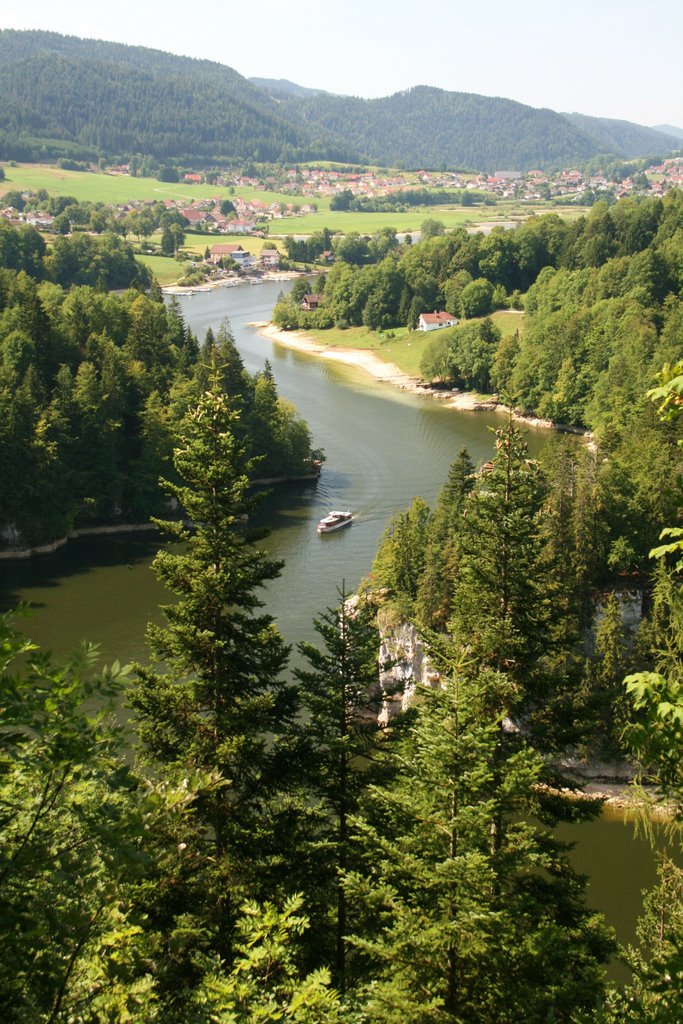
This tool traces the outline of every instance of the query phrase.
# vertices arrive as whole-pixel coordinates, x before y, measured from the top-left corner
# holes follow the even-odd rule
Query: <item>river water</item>
[[[270,584],[264,599],[289,644],[314,638],[312,618],[337,602],[337,588],[344,582],[351,591],[370,569],[379,540],[393,512],[406,509],[417,494],[432,504],[460,447],[465,444],[476,464],[489,459],[493,445],[490,429],[503,422],[498,414],[460,412],[445,408],[439,402],[372,381],[362,371],[289,350],[261,337],[249,323],[268,320],[282,283],[267,282],[257,286],[218,289],[179,298],[186,321],[202,341],[208,327],[215,329],[228,316],[247,370],[254,372],[270,360],[280,394],[294,403],[311,428],[315,445],[324,448],[327,460],[318,483],[275,488],[265,499],[257,517],[272,530],[264,546],[286,566],[280,579]],[[144,623],[159,618],[158,605],[168,598],[148,567],[159,542],[155,534],[81,539],[51,556],[1,565],[0,603],[6,607],[26,600],[35,610],[23,627],[42,646],[64,655],[83,638],[99,644],[104,660],[145,660]],[[592,904],[603,911],[623,939],[632,939],[642,888],[655,880],[651,851],[616,814],[605,814],[599,822],[573,829],[566,838],[581,838],[574,855],[577,866],[591,876],[589,896]],[[331,508],[352,509],[356,518],[352,527],[322,538],[316,534],[316,522]],[[548,434],[530,429],[528,439],[531,452],[538,451]]]

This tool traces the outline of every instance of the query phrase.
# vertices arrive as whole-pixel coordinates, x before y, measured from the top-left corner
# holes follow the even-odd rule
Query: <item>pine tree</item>
[[[368,980],[357,994],[372,1024],[511,1024],[519,1022],[572,1021],[595,1006],[602,992],[601,964],[611,950],[611,940],[602,923],[585,908],[582,899],[583,882],[569,869],[565,849],[537,819],[552,823],[538,801],[538,786],[543,774],[543,762],[516,733],[502,730],[503,719],[514,690],[508,678],[490,669],[472,676],[456,674],[441,689],[424,691],[416,711],[416,722],[399,751],[397,780],[390,786],[371,786],[364,804],[365,817],[356,819],[355,828],[363,857],[363,868],[345,878],[357,925],[352,941],[367,967]]]
[[[616,594],[610,593],[596,631],[593,657],[586,659],[583,683],[577,699],[578,708],[586,735],[592,748],[600,755],[610,758],[618,757],[621,752],[620,738],[626,723],[626,700],[623,683],[628,661],[626,633],[622,618],[621,607]]]
[[[505,672],[520,689],[520,705],[540,696],[535,690],[532,671],[548,647],[549,604],[546,592],[548,566],[544,564],[541,537],[541,513],[545,494],[544,481],[538,463],[528,459],[526,442],[511,421],[505,428],[496,430],[496,450],[493,460],[482,471],[475,489],[467,500],[461,528],[458,558],[458,575],[454,585],[453,612],[449,625],[457,646],[478,664]]]
[[[472,491],[475,481],[474,466],[465,447],[459,450],[458,457],[451,466],[446,482],[440,492],[430,527],[424,567],[419,583],[416,607],[416,617],[422,626],[443,631],[451,612],[452,584],[457,572],[457,542],[466,496]]]
[[[322,933],[334,937],[335,983],[342,993],[346,989],[347,955],[346,896],[340,875],[349,868],[353,860],[352,845],[349,834],[349,817],[358,811],[359,797],[373,777],[373,758],[378,740],[377,699],[379,684],[379,639],[374,610],[364,602],[351,604],[342,586],[339,607],[329,609],[315,620],[315,628],[324,645],[322,649],[303,641],[298,648],[311,668],[298,668],[294,673],[300,682],[303,710],[307,719],[305,734],[309,748],[306,789],[315,802],[320,814],[312,836],[312,860],[317,862],[318,876],[315,897],[324,919]]]
[[[249,463],[234,434],[237,418],[221,385],[221,366],[211,366],[209,388],[186,420],[173,462],[181,484],[164,483],[165,489],[178,502],[191,525],[177,521],[160,522],[163,530],[184,546],[160,550],[153,565],[158,576],[179,599],[165,608],[166,626],[149,625],[147,637],[158,662],[155,667],[141,670],[132,700],[148,757],[155,770],[176,781],[202,772],[214,782],[196,801],[196,826],[187,853],[188,870],[172,901],[159,906],[156,893],[152,897],[158,924],[172,930],[188,914],[186,944],[209,948],[231,958],[235,920],[243,898],[270,898],[275,884],[288,885],[277,851],[284,848],[286,829],[278,815],[288,818],[289,808],[278,802],[292,766],[286,735],[297,710],[294,688],[280,678],[289,653],[269,614],[264,613],[260,589],[279,574],[281,566],[255,545],[264,535],[244,524],[256,501],[247,492]]]
[[[391,520],[380,543],[372,568],[372,574],[378,586],[388,588],[394,604],[400,613],[408,616],[412,614],[417,596],[419,583],[424,567],[431,516],[430,508],[422,498],[416,497],[407,512],[398,512]]]

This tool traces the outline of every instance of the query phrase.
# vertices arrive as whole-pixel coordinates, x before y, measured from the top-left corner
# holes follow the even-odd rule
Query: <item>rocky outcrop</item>
[[[405,622],[381,632],[380,665],[389,666],[380,671],[379,688],[380,706],[378,716],[379,723],[384,726],[397,714],[407,709],[414,698],[416,687],[420,685],[436,688],[440,685],[441,677],[430,665],[423,643],[416,629],[412,624]]]

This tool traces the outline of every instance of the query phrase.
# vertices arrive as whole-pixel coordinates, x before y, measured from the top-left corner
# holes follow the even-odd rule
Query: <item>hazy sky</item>
[[[124,0],[102,5],[82,0],[32,0],[0,14],[0,28],[43,28],[73,35],[143,45],[229,65],[245,76],[288,78],[303,85],[367,97],[382,96],[419,84],[513,99],[537,107],[625,119],[648,125],[667,123],[683,127],[683,83],[681,79],[681,44],[683,40],[683,2],[668,0],[649,5],[640,0],[469,0],[336,0],[221,0],[197,5],[185,0]]]

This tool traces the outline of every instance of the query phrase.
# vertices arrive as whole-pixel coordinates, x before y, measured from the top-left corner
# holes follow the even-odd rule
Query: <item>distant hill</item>
[[[680,140],[652,129],[623,122],[533,108],[514,101],[420,86],[376,100],[340,96],[299,86],[288,80],[257,79],[251,82],[231,68],[209,61],[177,56],[156,50],[37,31],[0,30],[0,158],[36,160],[68,155],[126,159],[135,153],[153,155],[159,162],[203,166],[255,161],[288,162],[319,159],[418,168],[466,168],[476,170],[556,168],[579,165],[600,154],[626,157],[661,154],[680,147]]]
[[[666,124],[662,125],[653,126],[653,129],[662,132],[679,140],[683,140],[683,129],[672,125]]]
[[[213,62],[180,57],[147,48],[63,36],[49,32],[4,30],[0,34],[0,152],[27,139],[38,140],[48,151],[52,140],[64,140],[81,147],[110,156],[136,153],[149,154],[160,160],[269,160],[324,157],[343,159],[354,156],[343,147],[287,120],[268,96],[233,69]]]
[[[592,138],[569,123],[565,117],[550,110],[537,109],[506,99],[485,97],[474,94],[450,92],[426,86],[419,86],[384,98],[368,100],[351,97],[320,95],[290,98],[283,106],[290,119],[298,118],[311,128],[321,128],[345,140],[356,149],[369,155],[372,160],[391,165],[439,167],[462,167],[492,171],[498,168],[530,169],[581,163],[600,152]]]
[[[270,79],[266,78],[250,77],[248,80],[253,84],[270,94],[275,93],[276,95],[283,94],[287,96],[303,97],[321,94],[326,95],[331,95],[322,90],[304,87],[285,79]]]
[[[650,155],[661,155],[680,146],[680,139],[673,134],[665,134],[662,130],[643,126],[623,120],[592,117],[576,113],[564,115],[570,123],[584,132],[594,140],[602,153],[614,153],[618,156],[629,159]]]

